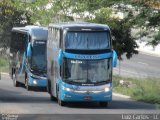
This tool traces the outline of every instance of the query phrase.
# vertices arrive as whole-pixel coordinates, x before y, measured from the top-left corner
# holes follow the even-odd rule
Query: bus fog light
[[[33,84],[37,84],[37,81],[35,80],[34,79]]]

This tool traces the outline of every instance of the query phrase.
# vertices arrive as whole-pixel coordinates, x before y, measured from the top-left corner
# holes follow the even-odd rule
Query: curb
[[[9,75],[9,73],[0,72],[2,75]]]
[[[156,57],[160,57],[160,54],[150,52],[138,49],[137,49],[140,53],[152,56]]]
[[[129,96],[117,93],[113,93],[114,96],[118,97],[127,98],[125,99],[130,99],[132,97]]]

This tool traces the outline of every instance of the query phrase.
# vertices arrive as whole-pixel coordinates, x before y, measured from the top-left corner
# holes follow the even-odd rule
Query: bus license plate
[[[92,100],[92,97],[90,96],[85,96],[84,99],[85,100],[90,101],[88,100]]]

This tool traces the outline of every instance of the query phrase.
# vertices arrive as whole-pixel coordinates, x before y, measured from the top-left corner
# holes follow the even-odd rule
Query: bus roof
[[[100,30],[110,30],[109,26],[107,25],[94,23],[84,22],[65,22],[61,23],[53,24],[54,23],[49,24],[49,27],[54,27],[62,29],[68,28],[69,29],[75,29],[75,31],[78,27],[80,29],[84,29],[88,30],[86,29]]]
[[[13,31],[24,33],[28,33],[32,38],[32,39],[47,40],[48,34],[48,28],[46,27],[37,26],[31,25],[27,25],[29,26],[21,27],[13,27],[12,30]]]

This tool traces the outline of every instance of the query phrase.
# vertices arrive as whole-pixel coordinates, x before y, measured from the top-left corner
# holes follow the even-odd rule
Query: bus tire
[[[63,101],[58,98],[58,104],[61,106],[65,106],[66,104],[67,103]]]
[[[100,106],[103,107],[108,107],[108,102],[99,102]]]
[[[25,75],[25,86],[27,90],[27,91],[31,91],[32,89],[32,87],[28,85],[28,77],[26,73]]]
[[[66,102],[65,102],[61,100],[60,101],[59,94],[58,95],[59,91],[58,91],[57,95],[58,103],[60,106],[65,106],[66,104]]]
[[[16,74],[14,72],[13,77],[13,83],[14,87],[19,87],[20,85],[20,84],[17,80]]]
[[[51,84],[49,80],[47,80],[47,91],[50,95],[51,93]]]
[[[56,101],[57,100],[51,93],[50,95],[50,100],[52,101]]]
[[[56,97],[53,96],[52,92],[51,90],[50,97],[51,102],[52,101],[56,101],[57,100]]]
[[[28,90],[26,91],[31,91],[32,89],[32,87],[27,84],[26,89]]]
[[[58,98],[54,97],[51,89],[51,85],[50,87],[50,94],[49,92],[50,96],[50,100],[52,101],[56,101],[57,99]]]

